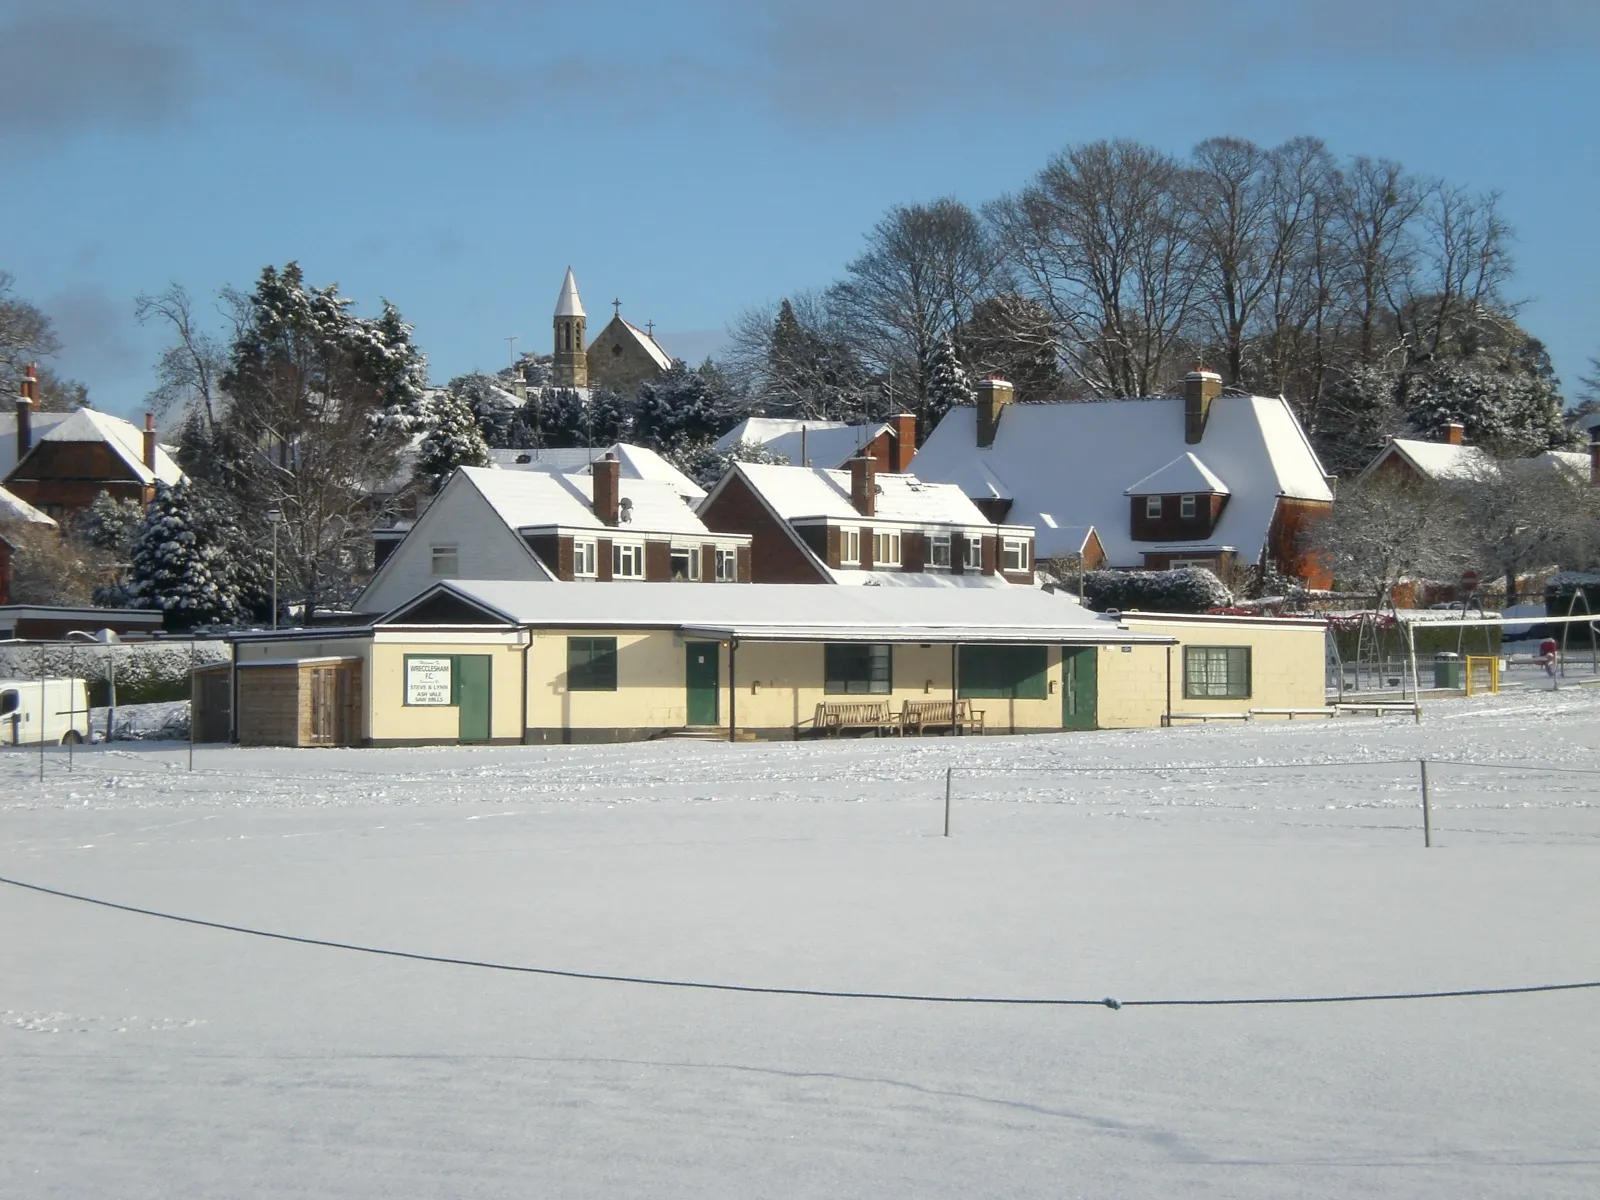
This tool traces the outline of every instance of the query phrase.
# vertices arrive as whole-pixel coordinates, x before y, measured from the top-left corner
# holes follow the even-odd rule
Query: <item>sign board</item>
[[[453,660],[449,657],[421,657],[407,656],[405,663],[405,704],[411,706],[447,706],[451,704]]]
[[[1460,579],[1460,587],[1466,591],[1474,591],[1480,586],[1481,580],[1480,574],[1477,570],[1469,568],[1462,572]]]

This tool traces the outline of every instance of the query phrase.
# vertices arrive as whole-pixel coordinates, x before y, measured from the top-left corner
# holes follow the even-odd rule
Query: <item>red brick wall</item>
[[[121,459],[102,443],[41,442],[36,444],[25,460],[15,468],[7,485],[8,490],[37,507],[58,506],[70,513],[87,510],[102,491],[118,499],[132,499],[144,505],[153,499],[154,491],[135,478]]]
[[[1130,497],[1130,527],[1133,539],[1143,541],[1187,541],[1200,540],[1210,537],[1227,501],[1227,496],[1203,494],[1196,495],[1196,516],[1186,521],[1181,516],[1181,497],[1176,494],[1162,496],[1163,510],[1160,518],[1146,517],[1146,496]]]
[[[671,550],[669,542],[646,542],[645,547],[645,578],[646,582],[657,581],[671,581],[670,561]]]
[[[822,583],[827,581],[789,536],[784,526],[766,509],[741,477],[734,474],[700,515],[708,528],[716,532],[749,534],[752,540],[749,551],[741,550],[741,580],[765,583]]]
[[[1321,589],[1331,588],[1333,583],[1331,570],[1314,555],[1304,550],[1300,544],[1302,535],[1331,512],[1331,506],[1327,502],[1280,498],[1274,516],[1268,539],[1268,553],[1281,571],[1304,580],[1309,587]]]
[[[529,535],[525,540],[531,550],[558,579],[571,580],[571,538],[564,539],[554,535]],[[565,571],[563,567],[561,550],[565,541],[566,554]]]

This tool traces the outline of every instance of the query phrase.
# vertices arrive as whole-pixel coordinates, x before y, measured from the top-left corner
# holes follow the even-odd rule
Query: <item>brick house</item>
[[[1107,567],[1158,569],[1201,565],[1225,573],[1266,562],[1317,587],[1330,585],[1325,569],[1298,548],[1300,531],[1331,510],[1332,486],[1294,412],[1283,398],[1223,395],[1220,376],[1199,369],[1185,377],[1182,397],[1012,405],[1012,385],[995,379],[978,384],[977,404],[950,409],[912,461],[918,478],[956,485],[992,520],[1029,524],[1037,531],[1037,554],[1045,559],[1079,552],[1072,544],[1086,526],[1095,530]]]
[[[442,578],[486,578],[533,583],[606,583],[631,581],[742,582],[750,581],[750,537],[710,531],[669,481],[623,478],[617,457],[608,456],[593,463],[588,472],[509,471],[486,468],[458,468],[416,522],[390,545],[378,544],[379,567],[355,606],[359,612],[384,611]]]
[[[741,443],[759,445],[770,452],[786,457],[791,465],[846,469],[849,460],[862,456],[873,458],[879,473],[906,473],[915,454],[916,418],[910,413],[899,413],[886,422],[859,424],[760,417],[748,417],[715,442],[716,449],[727,450]]]
[[[1447,423],[1440,430],[1436,441],[1391,438],[1357,478],[1383,477],[1402,482],[1431,482],[1466,481],[1496,474],[1498,467],[1494,458],[1481,448],[1464,443],[1464,425],[1458,423]]]
[[[87,407],[64,413],[43,413],[37,409],[37,384],[30,367],[7,428],[0,428],[0,482],[12,493],[54,519],[69,519],[89,508],[102,492],[148,505],[158,483],[176,484],[185,476],[158,441],[152,414],[146,414],[143,431],[123,419]]]
[[[880,473],[872,456],[849,459],[848,469],[738,463],[718,482],[697,511],[710,529],[750,536],[753,581],[760,583],[807,583],[976,586],[1032,585],[1034,562],[1034,530],[1028,526],[994,524],[957,487],[928,483],[905,473]]]

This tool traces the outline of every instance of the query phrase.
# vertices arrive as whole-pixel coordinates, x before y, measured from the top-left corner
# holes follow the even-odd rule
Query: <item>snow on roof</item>
[[[587,316],[582,305],[573,271],[569,265],[567,269],[554,311],[554,316],[573,316],[582,317]]]
[[[851,500],[851,472],[800,466],[739,463],[734,466],[780,518],[789,521],[812,517],[861,520]],[[953,485],[928,483],[911,474],[876,473],[876,520],[992,528],[992,524],[962,491]]]
[[[619,323],[634,336],[635,340],[662,370],[670,369],[674,361],[655,340],[653,335],[633,325],[619,315],[613,318],[613,323]]]
[[[840,568],[828,570],[836,584],[851,586],[879,586],[895,588],[963,588],[1006,589],[1016,587],[999,574],[989,575],[974,573],[954,574],[942,571],[883,571]]]
[[[589,473],[593,462],[610,453],[619,460],[621,478],[654,480],[670,484],[686,502],[697,503],[706,496],[705,490],[657,452],[649,448],[619,442],[603,448],[563,448],[536,450],[499,449],[490,451],[491,463],[498,469],[570,473]]]
[[[1527,459],[1515,460],[1510,465],[1537,471],[1563,471],[1582,480],[1589,479],[1591,468],[1590,455],[1586,452],[1549,450]]]
[[[592,477],[587,474],[527,471],[508,472],[487,468],[462,467],[456,473],[472,483],[507,525],[514,529],[555,526],[579,529],[610,530],[592,511]],[[670,483],[658,480],[620,478],[619,487],[620,499],[631,502],[631,521],[614,528],[621,533],[709,533],[703,523]]]
[[[11,473],[17,463],[16,448],[16,431],[17,425],[15,408],[0,401],[0,480]],[[34,411],[31,416],[32,437],[35,442],[57,424],[65,421],[73,414],[69,412],[48,412]]]
[[[1057,546],[1053,554],[1081,554],[1087,546],[1091,536],[1096,536],[1096,531],[1093,526],[1075,525],[1063,525],[1057,522],[1052,513],[1039,513],[1040,523],[1036,530],[1036,539],[1042,539],[1048,530],[1052,545]]]
[[[1208,493],[1226,495],[1231,494],[1228,486],[1191,452],[1186,452],[1171,462],[1125,489],[1125,494],[1131,496],[1162,495],[1180,493]]]
[[[1493,458],[1480,447],[1421,440],[1396,438],[1361,472],[1364,477],[1392,454],[1397,454],[1420,474],[1434,480],[1469,480],[1498,474],[1498,467]]]
[[[815,585],[775,584],[636,583],[623,587],[573,588],[531,588],[515,582],[455,580],[428,591],[450,591],[495,610],[513,623],[588,628],[632,627],[671,628],[785,640],[1001,641],[1128,642],[1171,642],[1170,636],[1127,632],[1115,619],[1092,613],[1066,597],[1036,589],[901,588],[873,587],[829,588],[823,596]]]
[[[27,502],[4,488],[0,486],[0,520],[45,525],[53,528],[57,525],[56,521]]]
[[[155,466],[153,470],[145,465],[143,458],[143,432],[127,421],[95,409],[79,408],[57,423],[41,436],[36,433],[35,446],[44,442],[72,442],[106,444],[141,482],[148,484],[158,482],[175,484],[184,478],[183,472],[159,444],[154,449]]]
[[[1144,551],[1180,548],[1174,543],[1133,542],[1125,488],[1187,452],[1182,398],[1143,399],[1008,405],[1003,411],[992,447],[976,447],[976,409],[970,405],[950,409],[912,462],[919,478],[956,484],[969,496],[1013,499],[1007,521],[1036,527],[1038,557],[1077,552],[1081,544],[1069,547],[1055,534],[1066,528],[1094,527],[1113,565],[1142,565]],[[1198,454],[1233,491],[1208,546],[1234,546],[1253,561],[1265,546],[1280,496],[1331,503],[1332,497],[1323,469],[1287,402],[1279,398],[1223,396],[1213,401]],[[1051,514],[1057,530],[1042,520],[1042,513]]]
[[[741,442],[760,444],[772,453],[784,455],[792,464],[840,467],[889,427],[886,423],[852,425],[844,422],[749,417],[717,440],[716,448],[726,450]]]

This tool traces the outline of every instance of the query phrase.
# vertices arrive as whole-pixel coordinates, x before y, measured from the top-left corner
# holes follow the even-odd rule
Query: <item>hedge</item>
[[[54,642],[0,646],[0,677],[15,679],[38,678],[43,654],[43,674],[60,678],[73,674],[87,681],[90,702],[94,707],[109,704],[108,657],[114,658],[118,705],[189,699],[191,667],[230,660],[231,652],[226,642],[205,640],[163,641],[158,642],[97,645]]]
[[[1213,572],[1204,568],[1183,568],[1175,570],[1155,571],[1105,570],[1088,572],[1084,577],[1085,604],[1089,609],[1100,612],[1138,610],[1150,612],[1203,613],[1212,608],[1230,605],[1235,597]]]

